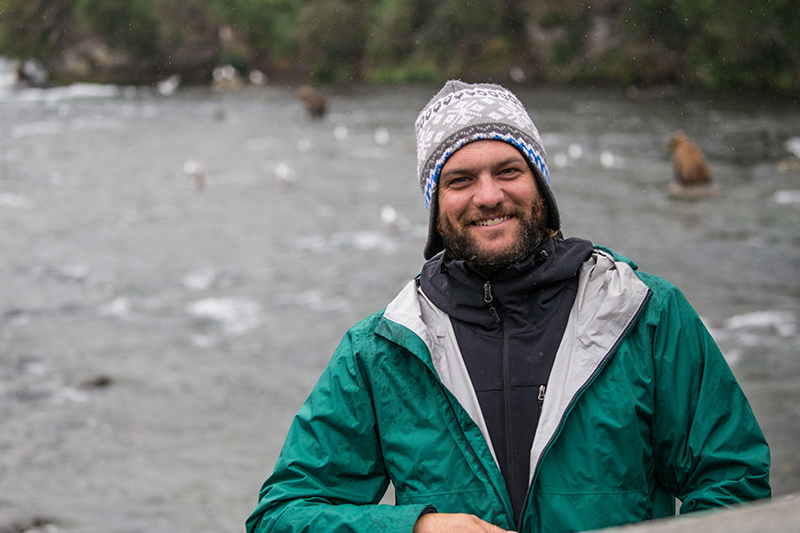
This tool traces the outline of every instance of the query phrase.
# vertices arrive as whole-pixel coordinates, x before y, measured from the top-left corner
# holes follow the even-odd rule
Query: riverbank
[[[596,0],[592,2],[553,2],[537,0],[521,5],[483,0],[465,7],[458,2],[410,3],[399,0],[342,3],[335,0],[157,0],[7,0],[0,16],[0,53],[21,60],[36,59],[57,83],[88,82],[142,85],[178,75],[186,83],[211,83],[215,67],[231,66],[244,78],[253,70],[278,83],[314,82],[331,84],[439,82],[449,78],[515,83],[598,84],[639,87],[667,84],[722,92],[745,91],[796,96],[800,93],[800,15],[791,0],[776,0],[755,8],[744,0],[729,1],[723,9],[711,2],[698,5],[694,0],[639,2],[631,0]]]

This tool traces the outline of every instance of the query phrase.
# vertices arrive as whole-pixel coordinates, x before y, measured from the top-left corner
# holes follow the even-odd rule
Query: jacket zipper
[[[510,409],[511,403],[511,391],[510,380],[511,376],[510,361],[509,332],[504,320],[501,319],[500,313],[493,304],[494,299],[491,289],[491,284],[488,280],[484,282],[484,300],[489,306],[490,311],[494,316],[496,323],[500,324],[502,331],[502,361],[503,383],[503,396],[504,406],[503,410],[505,434],[505,451],[507,467],[506,476],[509,478],[506,480],[509,487],[516,487],[517,468],[514,463],[513,444],[513,430],[512,417]]]
[[[652,291],[648,288],[648,292],[631,321],[628,324],[623,332],[617,339],[614,344],[595,368],[593,372],[571,399],[560,420],[558,425],[540,455],[535,466],[529,487],[520,512],[519,517],[520,530],[522,530],[522,523],[531,493],[540,467],[544,457],[560,432],[567,417],[577,400],[599,374],[612,356],[617,350],[639,320],[652,295]]]
[[[511,368],[509,340],[509,330],[504,320],[500,324],[502,331],[502,361],[503,383],[503,411],[505,434],[505,449],[507,469],[507,485],[513,489],[517,486],[516,481],[518,474],[516,465],[514,461],[514,440],[511,408],[512,404],[511,391]]]
[[[511,404],[510,367],[509,333],[505,323],[501,318],[499,313],[492,303],[494,299],[491,290],[491,284],[488,280],[484,282],[484,302],[488,304],[490,311],[501,328],[502,332],[502,369],[503,391],[503,410],[505,441],[504,444],[507,468],[503,476],[507,477],[506,482],[509,487],[516,487],[516,480],[517,474],[514,462],[513,445],[513,427],[510,409]]]
[[[499,314],[495,307],[492,304],[493,300],[493,296],[491,290],[491,285],[489,281],[484,282],[484,300],[489,306],[490,311],[494,317],[496,322],[500,324],[501,320]]]
[[[443,385],[439,382],[439,386],[448,404],[451,413],[462,438],[468,449],[475,463],[479,466],[480,470],[486,478],[503,510],[509,530],[513,530],[514,526],[511,514],[506,507],[496,486],[492,481],[486,468],[479,458],[477,454],[469,441],[463,428],[458,420],[454,407],[451,402]]]

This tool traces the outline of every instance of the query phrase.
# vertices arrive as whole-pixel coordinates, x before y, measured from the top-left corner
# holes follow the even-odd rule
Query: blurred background
[[[385,305],[421,267],[427,220],[417,179],[413,121],[446,78],[501,82],[519,94],[542,134],[565,233],[606,245],[680,287],[706,322],[750,400],[772,449],[774,494],[800,493],[800,109],[800,11],[788,1],[753,3],[708,1],[505,2],[292,0],[0,0],[0,532],[241,532],[280,450],[288,426],[347,328]],[[681,128],[705,153],[720,195],[695,201],[675,200],[667,194],[673,179],[666,137]]]
[[[441,81],[449,78],[598,83],[641,85],[667,83],[721,90],[767,90],[796,95],[800,84],[800,11],[792,0],[767,0],[763,2],[704,0],[524,0],[520,2],[481,0],[465,4],[458,0],[1,0],[0,5],[0,53],[20,59],[35,59],[43,64],[55,80],[148,84],[176,73],[193,82],[210,82],[215,66],[230,65],[243,74],[258,70],[273,81],[358,82],[398,82]]]

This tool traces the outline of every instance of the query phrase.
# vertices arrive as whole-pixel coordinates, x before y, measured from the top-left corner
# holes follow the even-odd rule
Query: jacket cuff
[[[427,506],[423,508],[417,517],[415,521],[411,531],[413,532],[413,527],[415,527],[418,520],[424,515],[432,513],[438,513],[437,509],[433,506],[431,505],[427,505]]]
[[[433,506],[431,505],[427,505],[420,513],[418,517],[418,518],[426,514],[433,513],[438,513],[437,509]]]

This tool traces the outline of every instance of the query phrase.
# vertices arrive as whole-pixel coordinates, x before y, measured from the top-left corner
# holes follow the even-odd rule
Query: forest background
[[[0,0],[0,55],[22,60],[35,59],[47,68],[54,82],[92,81],[143,85],[177,73],[187,83],[210,83],[215,66],[232,65],[242,74],[258,70],[274,83],[389,83],[434,82],[450,78],[501,82],[610,84],[635,87],[662,83],[726,92],[735,91],[800,95],[800,10],[796,0],[519,0],[237,0]]]

